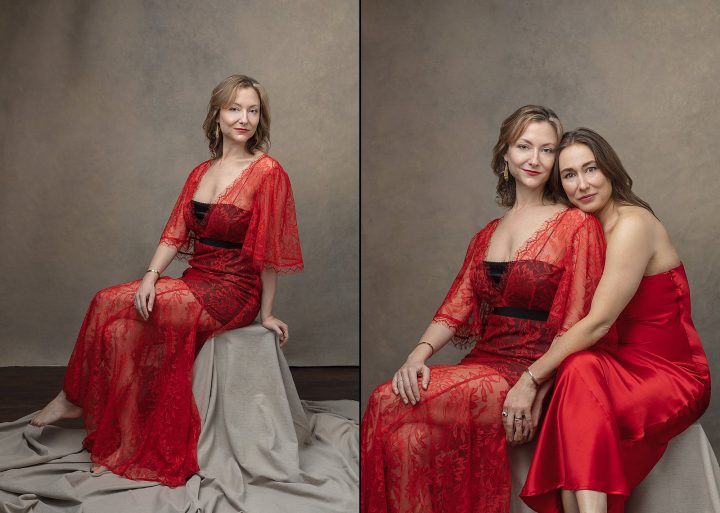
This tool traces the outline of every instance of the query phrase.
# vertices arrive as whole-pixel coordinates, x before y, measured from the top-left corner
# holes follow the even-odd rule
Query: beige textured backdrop
[[[720,142],[717,126],[720,115],[719,95],[720,3],[713,0],[578,2],[574,0],[535,2],[514,0],[450,2],[364,0],[361,15],[362,164],[361,175],[362,201],[362,334],[363,400],[399,367],[435,312],[458,270],[471,235],[503,211],[494,204],[494,183],[489,164],[501,121],[521,104],[538,103],[553,107],[569,129],[584,124],[602,133],[617,150],[635,181],[637,192],[652,205],[667,227],[687,269],[692,292],[693,316],[706,348],[716,384],[720,382],[720,318],[717,313],[720,299],[720,228],[718,224]],[[712,403],[702,422],[717,451],[720,447],[720,388],[715,385]],[[433,362],[457,362],[464,353],[447,347]]]
[[[209,157],[201,130],[211,89],[230,73],[246,73],[261,81],[269,92],[273,117],[271,154],[285,166],[294,187],[306,272],[281,279],[275,313],[290,325],[292,339],[285,352],[292,365],[358,365],[358,162],[359,12],[356,0],[156,1],[1,1],[0,34],[2,118],[0,125],[0,235],[4,248],[0,255],[0,365],[66,365],[89,299],[100,288],[140,277],[145,270],[171,208],[191,168]]]

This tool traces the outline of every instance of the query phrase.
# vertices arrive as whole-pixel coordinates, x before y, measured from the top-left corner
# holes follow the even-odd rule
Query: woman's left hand
[[[506,434],[506,440],[509,445],[518,445],[527,442],[531,439],[535,429],[534,419],[532,417],[532,406],[537,393],[537,388],[526,372],[523,372],[516,384],[509,390],[504,403],[502,418]]]
[[[280,347],[283,347],[289,340],[289,332],[287,324],[273,316],[268,316],[262,320],[262,325],[267,329],[274,332],[278,335],[280,343]]]

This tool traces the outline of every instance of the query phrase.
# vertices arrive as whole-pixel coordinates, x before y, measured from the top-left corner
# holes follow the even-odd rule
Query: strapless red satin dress
[[[539,512],[562,512],[560,489],[601,491],[608,493],[608,513],[621,513],[628,496],[650,471],[665,451],[668,441],[698,419],[708,406],[710,395],[710,378],[707,359],[697,332],[692,322],[688,282],[683,265],[672,270],[643,278],[635,295],[616,322],[619,343],[616,349],[593,349],[579,352],[567,358],[558,371],[555,389],[539,438],[533,461],[521,497],[533,509]]]

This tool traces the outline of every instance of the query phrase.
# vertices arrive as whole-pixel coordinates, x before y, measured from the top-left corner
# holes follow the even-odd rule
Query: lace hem
[[[478,339],[478,338],[475,334],[469,333],[458,332],[458,326],[462,324],[458,320],[440,316],[436,316],[432,319],[431,324],[441,325],[449,329],[454,332],[450,340],[450,341],[457,349],[467,349],[475,345]]]
[[[159,242],[159,244],[178,249],[174,259],[184,262],[188,262],[194,253],[194,239],[192,236],[186,240],[177,239],[169,237],[162,237]]]
[[[278,265],[269,263],[265,263],[263,267],[264,270],[272,270],[282,275],[297,273],[304,271],[304,262],[300,262],[295,264],[290,264]]]

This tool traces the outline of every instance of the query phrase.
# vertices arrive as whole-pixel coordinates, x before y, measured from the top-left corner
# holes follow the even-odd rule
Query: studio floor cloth
[[[90,456],[82,447],[85,430],[54,427],[37,428],[27,424],[33,415],[0,426],[0,512],[26,513],[149,513],[228,513],[243,512],[344,513],[358,509],[358,405],[356,401],[300,402],[288,366],[272,334],[259,324],[220,334],[206,343],[196,359],[193,375],[193,391],[200,415],[202,426],[197,452],[200,471],[183,486],[172,488],[155,482],[129,480],[110,473],[94,477],[90,472]]]

